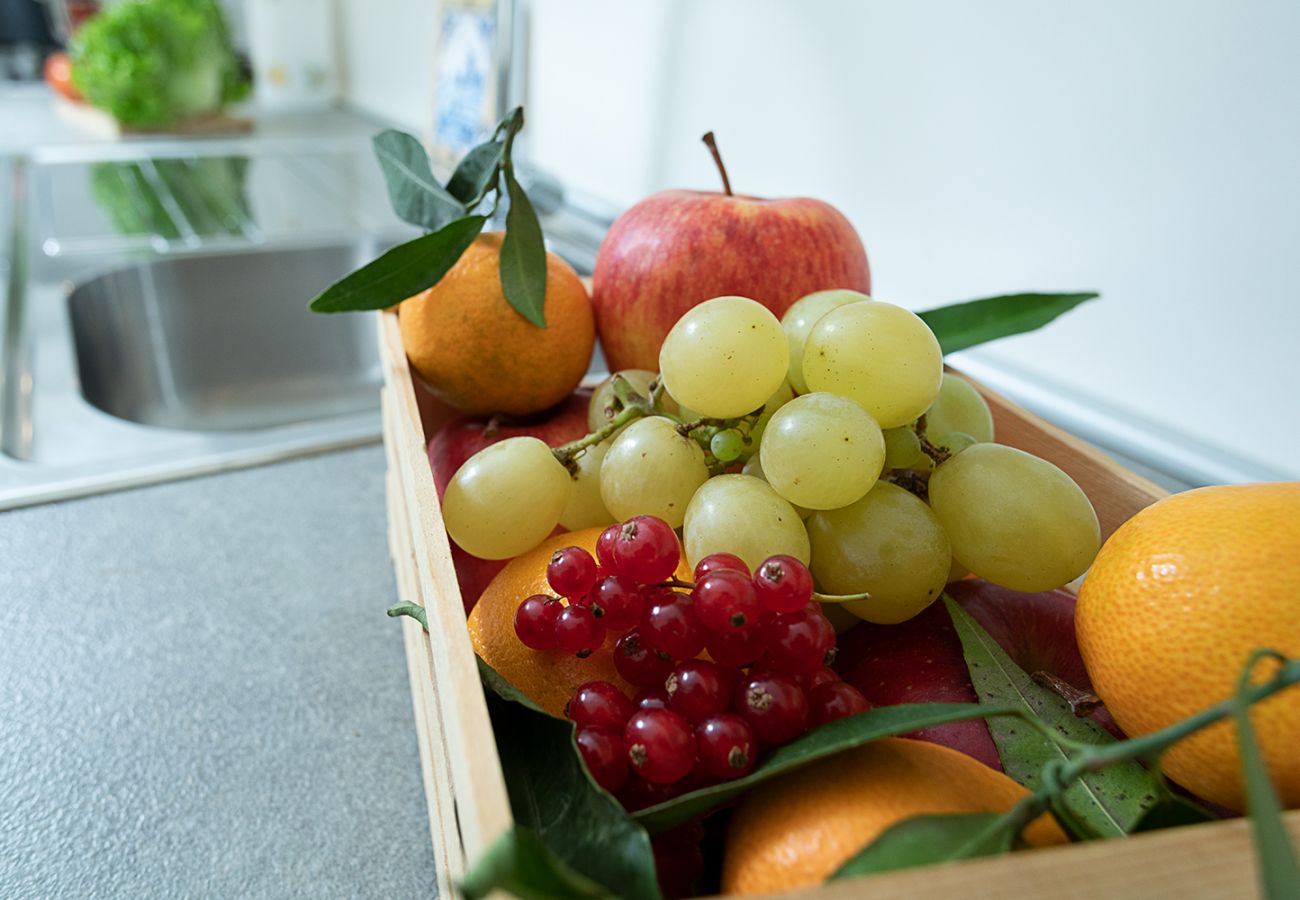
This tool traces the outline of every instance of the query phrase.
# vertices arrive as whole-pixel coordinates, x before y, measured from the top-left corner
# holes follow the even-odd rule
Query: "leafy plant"
[[[104,109],[124,125],[138,127],[165,127],[181,119],[215,112],[246,95],[250,86],[235,57],[225,17],[216,0],[128,0],[102,10],[86,22],[75,34],[70,49],[74,85],[91,105]]]
[[[512,154],[514,139],[525,123],[522,107],[514,109],[499,123],[489,139],[467,153],[444,186],[435,179],[427,152],[415,136],[395,130],[380,132],[373,140],[374,150],[382,170],[393,209],[401,219],[430,232],[398,246],[330,286],[310,303],[314,311],[327,313],[384,309],[435,285],[451,269],[496,212],[503,196],[509,200],[499,266],[503,291],[508,302],[520,315],[539,328],[546,327],[544,312],[547,264],[543,232],[534,208],[516,178]],[[491,196],[492,204],[486,212],[478,212]]]

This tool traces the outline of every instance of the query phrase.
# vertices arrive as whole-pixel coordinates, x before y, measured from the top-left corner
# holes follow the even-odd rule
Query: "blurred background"
[[[871,258],[875,296],[918,309],[1002,292],[1096,290],[1103,295],[1043,331],[957,356],[954,364],[1170,486],[1300,477],[1300,424],[1290,346],[1299,332],[1300,156],[1300,6],[1288,0],[1159,0],[1078,4],[999,0],[984,3],[739,0],[222,0],[234,63],[221,74],[170,76],[159,90],[180,104],[205,77],[217,93],[252,76],[252,90],[226,89],[218,112],[137,127],[67,99],[69,79],[56,54],[99,3],[0,0],[0,154],[26,187],[22,210],[31,273],[61,260],[56,280],[77,279],[118,259],[369,237],[374,249],[410,234],[391,215],[366,141],[389,124],[421,135],[444,171],[509,105],[525,103],[527,180],[555,249],[589,269],[603,231],[619,212],[649,193],[672,186],[716,190],[717,176],[699,136],[714,129],[738,192],[768,197],[808,195],[836,204],[861,232]],[[39,415],[23,416],[10,339],[6,451],[16,459],[79,466],[33,436]],[[105,7],[181,4],[190,0],[128,0]],[[188,67],[203,54],[185,49],[169,65]],[[84,394],[89,353],[75,350]],[[148,51],[148,29],[136,27],[136,41]]]

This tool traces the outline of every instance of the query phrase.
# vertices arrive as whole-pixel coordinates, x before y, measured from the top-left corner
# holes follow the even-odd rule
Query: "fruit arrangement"
[[[545,248],[508,156],[523,115],[515,113],[461,165],[441,196],[421,196],[386,167],[394,204],[431,231],[330,288],[314,305],[325,311],[400,305],[396,313],[412,372],[460,414],[432,430],[427,449],[516,821],[460,884],[469,897],[503,888],[522,896],[664,896],[778,891],[917,865],[1206,821],[1246,810],[1256,818],[1262,888],[1280,898],[1300,880],[1277,810],[1300,805],[1300,661],[1300,484],[1207,488],[1157,502],[1106,537],[1086,492],[1055,463],[996,441],[994,416],[980,389],[944,367],[944,353],[1040,326],[1094,295],[1011,295],[915,313],[870,296],[865,250],[826,203],[761,201],[725,193],[668,192],[643,201],[614,226],[598,258],[593,296]],[[510,200],[505,234],[483,234],[475,206],[494,191]],[[576,392],[595,334],[616,370],[588,392]],[[377,146],[420,172],[410,147],[388,133]],[[825,251],[808,261],[788,255],[806,238]],[[402,603],[389,612],[429,622],[424,608]]]

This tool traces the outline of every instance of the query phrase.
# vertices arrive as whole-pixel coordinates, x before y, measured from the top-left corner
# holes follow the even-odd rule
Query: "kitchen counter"
[[[382,448],[373,445],[268,466],[0,514],[0,835],[0,897],[433,897],[437,889],[400,630],[383,612],[396,595],[386,541]]]

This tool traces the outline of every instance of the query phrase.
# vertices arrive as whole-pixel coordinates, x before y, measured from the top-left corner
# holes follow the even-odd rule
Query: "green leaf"
[[[498,888],[524,900],[550,900],[554,898],[601,898],[615,896],[598,884],[575,871],[552,853],[532,830],[516,826],[502,835],[466,875],[460,887],[468,900],[478,900]]]
[[[1158,798],[1156,802],[1146,810],[1132,827],[1130,833],[1137,833],[1216,821],[1217,817],[1201,806],[1183,797],[1169,793]]]
[[[1074,293],[1029,293],[998,296],[949,305],[918,313],[935,334],[945,355],[997,339],[1036,330],[1084,302],[1100,296],[1093,292]]]
[[[518,825],[528,829],[565,865],[603,886],[609,893],[632,900],[661,900],[649,837],[644,828],[632,820],[611,795],[596,785],[582,763],[575,743],[573,723],[552,717],[529,706],[489,694],[488,703],[514,817]]]
[[[1257,653],[1243,673],[1238,690],[1238,700],[1233,712],[1242,766],[1247,810],[1252,820],[1260,882],[1263,888],[1263,896],[1271,900],[1295,897],[1300,881],[1300,867],[1286,827],[1282,820],[1282,808],[1262,758],[1246,701],[1241,695],[1250,687],[1249,674],[1259,657]]]
[[[535,211],[526,194],[516,180],[511,165],[505,167],[505,177],[510,203],[506,218],[506,232],[500,252],[500,276],[506,298],[512,307],[530,322],[540,328],[545,328],[544,306],[547,275],[546,251],[541,226]]]
[[[423,626],[425,631],[428,632],[427,612],[423,607],[417,604],[402,602],[394,605],[387,610],[387,616],[395,618],[403,616],[407,616],[416,620]]]
[[[447,185],[447,191],[467,208],[471,208],[483,199],[496,183],[500,172],[505,144],[505,140],[494,140],[479,145],[470,150],[458,165]]]
[[[456,262],[481,231],[486,221],[484,216],[474,215],[457,219],[437,231],[396,246],[372,262],[351,273],[328,288],[311,302],[312,311],[330,313],[382,309],[400,302],[437,283]]]
[[[417,138],[405,132],[390,129],[381,132],[372,139],[374,151],[384,175],[391,204],[397,215],[406,222],[435,232],[466,213],[465,206],[434,178],[426,150]]]
[[[935,704],[908,704],[876,708],[857,715],[827,723],[800,738],[773,751],[747,776],[698,790],[634,813],[633,817],[653,834],[666,830],[727,802],[755,785],[814,761],[882,737],[895,736],[926,727],[1011,712],[1011,707],[999,709],[983,704],[939,703]]]
[[[1015,825],[1000,813],[973,813],[921,815],[903,820],[891,826],[834,872],[828,880],[836,880],[971,858],[999,855],[1011,851],[1015,838]]]
[[[1036,683],[1013,662],[991,636],[951,598],[943,597],[961,642],[973,685],[982,703],[1018,707],[1069,740],[1096,745],[1114,744],[1114,737],[1089,719],[1076,717],[1065,700]],[[1157,799],[1169,793],[1157,777],[1130,759],[1084,775],[1057,798],[1052,809],[1074,834],[1087,839],[1127,835]],[[1008,717],[989,719],[988,726],[1007,775],[1034,792],[1041,786],[1043,767],[1050,762],[1063,763],[1070,758],[1064,748],[1021,720]]]

